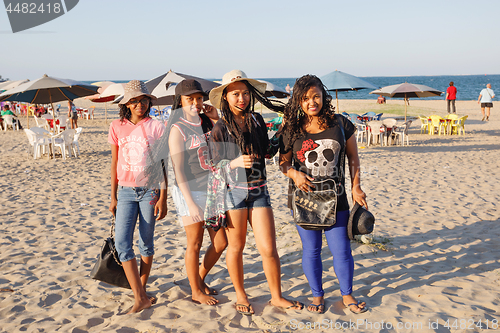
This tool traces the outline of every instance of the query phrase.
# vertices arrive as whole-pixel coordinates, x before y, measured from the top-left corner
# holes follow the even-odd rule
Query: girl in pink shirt
[[[152,104],[151,100],[157,98],[149,93],[143,82],[134,80],[126,84],[124,97],[119,104],[120,110],[120,119],[113,121],[110,127],[108,140],[111,145],[112,154],[111,173],[111,201],[109,209],[115,217],[115,246],[129,283],[134,294],[135,303],[129,313],[135,313],[151,306],[156,300],[146,294],[146,286],[152,265],[154,250],[153,238],[154,234],[155,221],[163,219],[167,212],[166,200],[167,196],[165,184],[158,184],[160,189],[149,189],[145,186],[146,180],[143,174],[150,145],[163,134],[164,130],[163,124],[149,117],[150,108]],[[139,247],[141,255],[140,274],[132,246],[134,229],[139,218]]]

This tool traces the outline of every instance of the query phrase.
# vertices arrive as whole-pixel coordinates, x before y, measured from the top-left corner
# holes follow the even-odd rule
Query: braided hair
[[[243,131],[237,123],[233,113],[230,109],[228,102],[225,98],[227,95],[227,87],[224,89],[221,100],[221,111],[226,127],[231,135],[235,138],[237,145],[242,152],[246,152],[250,154],[255,154],[260,157],[264,156],[267,147],[261,147],[260,143],[259,134],[253,124],[254,105],[257,100],[267,108],[278,113],[283,113],[284,109],[284,104],[280,101],[271,101],[262,93],[256,89],[246,80],[241,80],[246,86],[250,93],[250,103],[244,111],[243,109],[244,121],[249,132],[250,140],[246,145],[244,138]]]
[[[311,87],[316,87],[320,89],[322,93],[322,108],[318,115],[318,123],[321,129],[325,129],[334,126],[337,122],[335,115],[335,107],[331,104],[332,98],[319,78],[316,76],[307,74],[297,79],[293,88],[293,94],[291,98],[285,106],[284,115],[284,120],[285,124],[282,131],[289,131],[289,141],[285,143],[285,148],[286,150],[290,149],[294,141],[300,137],[306,134],[302,126],[309,120],[309,116],[303,111],[301,105],[303,97]]]

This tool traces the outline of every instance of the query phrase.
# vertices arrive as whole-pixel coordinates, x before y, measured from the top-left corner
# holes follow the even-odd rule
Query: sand
[[[158,298],[157,304],[135,315],[125,315],[134,302],[131,291],[109,286],[88,278],[104,238],[109,234],[109,178],[110,156],[103,105],[96,104],[96,120],[78,120],[83,131],[80,141],[81,157],[33,160],[24,132],[1,132],[0,161],[0,202],[3,208],[0,213],[0,332],[189,332],[250,331],[254,332],[331,331],[339,329],[356,332],[479,332],[478,324],[492,332],[497,331],[500,317],[499,213],[497,207],[500,198],[498,180],[500,122],[495,107],[490,122],[481,122],[480,109],[475,101],[458,101],[457,113],[468,116],[465,136],[431,136],[419,133],[420,124],[414,123],[410,130],[410,147],[361,147],[362,182],[370,207],[377,218],[373,244],[351,243],[355,262],[354,296],[368,303],[371,311],[357,316],[343,308],[330,254],[325,245],[323,254],[326,313],[322,315],[301,311],[282,311],[267,304],[270,296],[253,234],[250,230],[244,254],[245,286],[256,313],[253,317],[244,317],[234,310],[235,295],[226,267],[224,254],[207,279],[208,283],[219,291],[218,306],[196,305],[190,301],[190,290],[184,266],[185,233],[178,223],[172,199],[168,199],[169,215],[157,224],[155,242],[156,253],[148,290]],[[276,221],[277,242],[282,264],[282,283],[284,296],[309,304],[311,293],[301,267],[301,245],[283,196],[287,180],[271,161],[268,166],[269,182]],[[401,115],[402,101],[391,101],[386,105],[377,105],[371,100],[340,100],[340,109],[348,112],[391,111]],[[445,114],[445,101],[411,100],[410,114]],[[90,102],[77,99],[76,106],[89,106]],[[116,108],[112,108],[110,118],[116,118]],[[206,235],[204,249],[209,240]]]

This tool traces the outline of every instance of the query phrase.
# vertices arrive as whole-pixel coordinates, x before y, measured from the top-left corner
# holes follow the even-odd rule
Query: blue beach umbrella
[[[337,112],[339,112],[338,101],[338,91],[345,91],[365,89],[375,89],[379,88],[367,81],[358,77],[337,70],[326,75],[321,77],[321,80],[328,90],[336,92]]]

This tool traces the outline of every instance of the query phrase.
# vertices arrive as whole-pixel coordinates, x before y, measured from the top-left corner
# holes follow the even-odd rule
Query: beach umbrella
[[[20,85],[29,81],[28,79],[24,79],[26,80],[8,81],[7,81],[0,83],[0,91],[4,91],[12,89]]]
[[[354,76],[337,70],[326,75],[321,77],[321,80],[328,90],[336,92],[336,96],[337,112],[340,112],[338,104],[338,91],[345,91],[365,89],[376,89],[378,87],[365,80],[355,76]]]
[[[405,83],[398,84],[384,87],[370,92],[370,94],[375,94],[384,96],[389,97],[400,98],[404,98],[405,104],[405,122],[407,117],[407,102],[409,98],[419,98],[428,97],[439,96],[444,93],[428,86],[417,84],[413,84],[405,82]]]
[[[124,83],[113,83],[108,85],[107,85],[101,93],[96,101],[97,102],[105,102],[105,123],[107,123],[107,102],[111,102],[115,100],[118,96],[122,96],[124,93],[124,88],[126,84]]]
[[[53,103],[63,101],[65,100],[72,101],[77,98],[95,94],[99,87],[87,84],[74,80],[51,77],[45,74],[44,76],[38,79],[21,84],[14,88],[0,94],[0,101],[7,101],[26,102],[32,104],[51,104],[53,110],[55,110]],[[29,118],[27,114],[28,124],[29,129]]]
[[[153,101],[153,105],[172,105],[174,100],[175,90],[169,88],[172,84],[176,84],[180,82],[185,79],[193,79],[199,82],[203,90],[208,94],[212,88],[221,85],[212,81],[189,75],[185,74],[177,73],[170,70],[170,71],[157,77],[152,79],[145,82],[145,84],[150,93],[156,97],[157,97],[157,101]]]
[[[275,85],[270,82],[263,80],[257,80],[259,81],[267,84],[265,94],[266,98],[267,97],[285,98],[290,96],[290,94],[283,89]]]

